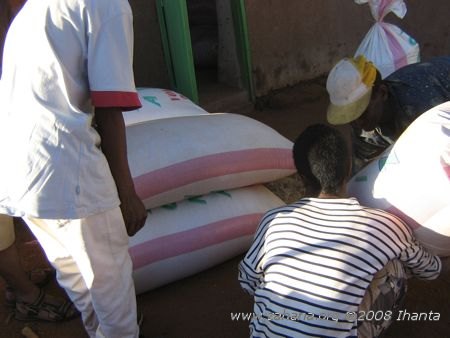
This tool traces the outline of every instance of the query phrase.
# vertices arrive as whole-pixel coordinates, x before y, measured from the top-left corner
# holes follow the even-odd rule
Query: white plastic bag
[[[368,3],[373,17],[376,21],[364,38],[354,56],[363,55],[369,60],[373,62],[381,74],[383,79],[396,70],[406,65],[420,61],[420,51],[418,43],[410,36],[395,25],[383,22],[384,17],[392,11],[398,18],[403,18],[406,13],[406,6],[403,0],[353,0],[358,4]]]

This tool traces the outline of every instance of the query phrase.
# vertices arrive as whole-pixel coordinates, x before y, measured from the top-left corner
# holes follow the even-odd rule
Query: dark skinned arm
[[[101,148],[106,157],[116,184],[121,204],[120,206],[127,230],[128,235],[133,236],[137,231],[143,227],[147,216],[146,210],[141,200],[137,195],[134,186],[128,163],[125,130],[125,126],[121,108],[96,108],[95,117],[97,128],[101,138]]]

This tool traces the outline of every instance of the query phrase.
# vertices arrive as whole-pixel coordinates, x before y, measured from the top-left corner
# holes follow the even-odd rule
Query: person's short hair
[[[298,173],[302,178],[307,180],[307,184],[312,185],[312,190],[318,192],[333,193],[337,193],[350,174],[351,164],[351,159],[350,154],[346,140],[338,130],[324,124],[315,124],[306,128],[297,138],[293,147],[293,155],[296,168]]]

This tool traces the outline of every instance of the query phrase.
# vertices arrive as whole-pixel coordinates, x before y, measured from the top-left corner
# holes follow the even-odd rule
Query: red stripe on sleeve
[[[95,107],[104,107],[102,108],[111,107],[120,107],[125,111],[137,109],[142,106],[137,93],[135,92],[106,91],[92,91],[91,96],[92,102]]]

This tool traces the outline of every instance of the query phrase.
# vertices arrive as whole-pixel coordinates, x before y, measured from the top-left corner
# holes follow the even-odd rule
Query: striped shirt
[[[265,214],[255,235],[253,244],[239,266],[239,280],[243,289],[255,296],[254,313],[250,326],[251,337],[357,337],[357,321],[349,313],[358,311],[358,307],[375,273],[382,269],[388,261],[396,258],[403,262],[413,275],[422,279],[434,279],[439,275],[441,264],[439,258],[431,255],[416,241],[407,225],[395,216],[381,210],[361,206],[356,199],[329,199],[305,198],[293,204],[274,209]]]

